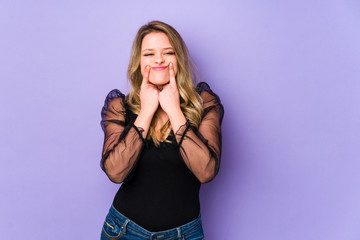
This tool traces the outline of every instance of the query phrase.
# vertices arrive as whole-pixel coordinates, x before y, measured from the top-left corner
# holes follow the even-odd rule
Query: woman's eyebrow
[[[165,50],[172,49],[173,51],[173,47],[166,47],[168,48],[163,48],[163,50]],[[152,51],[155,49],[145,49],[141,52],[148,51]]]

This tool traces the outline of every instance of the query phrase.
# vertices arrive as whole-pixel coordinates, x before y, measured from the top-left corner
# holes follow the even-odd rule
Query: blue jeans
[[[201,214],[199,214],[198,218],[190,222],[178,227],[171,229],[163,231],[155,232],[151,232],[143,228],[117,211],[112,205],[106,217],[105,221],[103,225],[101,236],[101,240],[117,239],[132,240],[142,240],[147,239],[151,240],[155,239],[168,240],[203,240],[204,238],[201,219]]]

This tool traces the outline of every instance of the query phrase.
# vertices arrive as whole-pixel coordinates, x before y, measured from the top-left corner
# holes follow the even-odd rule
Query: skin
[[[134,123],[137,127],[144,129],[143,136],[145,138],[149,129],[151,121],[155,114],[159,117],[159,121],[157,124],[157,130],[169,119],[171,124],[172,129],[176,132],[180,126],[186,123],[186,119],[180,108],[180,100],[175,77],[177,70],[177,62],[173,50],[169,40],[165,33],[153,32],[145,36],[142,43],[140,65],[143,79],[140,91],[141,110],[137,118]],[[157,67],[160,66],[167,66],[166,69],[159,71],[152,69],[152,67]]]
[[[144,76],[146,65],[151,67],[150,71],[149,82],[157,86],[160,91],[162,86],[169,83],[169,68],[160,71],[152,69],[154,67],[165,66],[169,66],[170,62],[174,64],[174,70],[176,75],[177,71],[177,61],[174,50],[166,34],[161,32],[153,32],[146,35],[142,41],[141,52],[140,64],[141,70],[142,75]]]

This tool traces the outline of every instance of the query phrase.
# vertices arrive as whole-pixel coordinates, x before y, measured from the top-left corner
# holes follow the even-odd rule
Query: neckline
[[[168,140],[172,141],[172,139],[174,136],[174,134],[171,135],[172,130],[171,130],[167,137],[162,141],[159,141],[160,144],[169,143],[164,141],[166,140]],[[154,142],[153,139],[149,139],[148,141]]]
[[[170,132],[167,137],[162,141],[158,141],[161,143],[168,143],[164,141],[167,140],[171,140],[172,136]]]

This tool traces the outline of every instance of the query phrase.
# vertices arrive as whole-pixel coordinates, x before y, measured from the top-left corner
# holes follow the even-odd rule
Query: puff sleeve
[[[224,113],[224,108],[219,98],[210,88],[208,84],[204,82],[200,82],[196,87],[196,91],[199,93],[203,100],[203,105],[202,120],[198,129],[190,125],[189,120],[176,131],[175,136],[180,152],[182,158],[189,169],[197,178],[200,182],[205,183],[211,181],[217,174],[219,170],[221,157],[222,141],[221,125]]]
[[[112,182],[119,183],[126,181],[131,171],[136,165],[137,160],[141,152],[145,142],[142,135],[143,129],[134,125],[135,119],[129,119],[125,105],[125,95],[120,91],[116,89],[110,91],[105,100],[101,113],[101,126],[104,132],[104,139],[101,162],[101,167]]]

